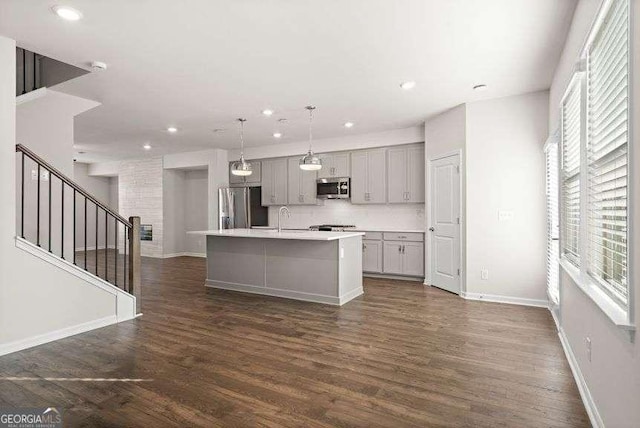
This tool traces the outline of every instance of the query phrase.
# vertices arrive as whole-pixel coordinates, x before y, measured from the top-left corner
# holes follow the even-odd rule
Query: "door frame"
[[[426,191],[425,216],[426,220],[425,231],[426,236],[424,258],[425,256],[425,278],[424,285],[431,286],[432,274],[431,258],[433,239],[430,231],[428,230],[432,223],[432,205],[431,182],[432,163],[442,159],[455,156],[459,157],[460,174],[459,187],[460,225],[459,236],[460,272],[459,281],[461,298],[466,292],[466,276],[465,272],[466,262],[466,250],[464,246],[466,230],[466,226],[465,183],[466,178],[463,152],[462,148],[452,151],[446,152],[430,158],[426,159],[425,178],[425,193]]]

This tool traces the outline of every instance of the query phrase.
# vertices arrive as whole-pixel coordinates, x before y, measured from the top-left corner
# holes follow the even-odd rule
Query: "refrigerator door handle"
[[[244,196],[245,198],[245,202],[244,206],[246,215],[247,223],[247,224],[246,228],[251,229],[252,224],[251,213],[251,197],[250,192],[248,188],[245,188]]]

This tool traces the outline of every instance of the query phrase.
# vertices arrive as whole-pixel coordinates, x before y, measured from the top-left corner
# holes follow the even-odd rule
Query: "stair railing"
[[[17,143],[15,152],[20,153],[19,203],[20,211],[19,223],[20,237],[27,240],[57,256],[62,258],[137,297],[138,313],[140,302],[140,217],[131,217],[127,220],[25,146]],[[25,163],[27,158],[35,164],[36,170],[32,170],[31,177],[32,181],[38,180],[31,192],[26,192]],[[65,200],[72,196],[72,235],[65,235],[65,224],[70,222],[65,207]],[[60,181],[58,206],[53,207],[54,198],[53,177]],[[33,195],[36,200],[34,218],[28,218],[31,228],[25,226],[25,217],[29,217],[29,209],[33,210],[33,206],[27,208],[25,201],[33,205]],[[57,226],[53,224],[53,216],[59,216],[59,235],[55,237],[52,233]],[[72,254],[65,250],[65,243],[68,248],[72,237]],[[89,226],[95,227],[95,234],[89,235]],[[92,247],[88,246],[89,238],[94,239]],[[59,237],[59,244],[54,246],[54,239]],[[81,245],[78,249],[78,237]],[[42,204],[47,204],[43,210]],[[100,253],[101,246],[104,254]],[[102,217],[104,222],[100,224]]]

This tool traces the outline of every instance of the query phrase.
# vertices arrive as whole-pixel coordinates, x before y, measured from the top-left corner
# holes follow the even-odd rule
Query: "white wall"
[[[467,104],[466,181],[466,243],[467,249],[466,292],[546,301],[546,269],[545,164],[542,148],[547,138],[548,91]],[[509,221],[499,221],[498,215],[500,210],[512,211],[514,218]],[[489,269],[489,280],[480,280],[481,269]]]
[[[189,208],[185,210],[185,231],[204,230],[208,229],[208,206],[207,202],[208,176],[208,170],[194,170],[185,172],[185,206]],[[206,252],[206,241],[204,236],[198,235],[185,235],[184,246],[184,252],[192,254],[199,254],[204,255]]]
[[[0,205],[0,354],[26,346],[32,346],[35,340],[44,341],[54,333],[115,316],[116,297],[96,287],[88,286],[86,282],[16,247],[15,241],[16,187],[16,165],[15,160],[16,124],[15,71],[15,41],[0,36],[0,197],[2,201]],[[37,150],[54,163],[56,167],[71,175],[72,156],[65,157],[66,149],[71,147],[72,141],[58,141],[47,138],[47,130],[40,130],[42,139],[24,140],[29,144],[41,144]],[[70,127],[74,114],[67,111],[67,115],[59,118]],[[30,126],[36,128],[42,126],[41,122],[31,122]]]
[[[559,316],[561,332],[577,362],[578,369],[585,382],[588,393],[594,404],[594,409],[606,427],[636,427],[640,425],[640,346],[636,332],[635,338],[615,327],[599,308],[561,269],[560,304]],[[635,211],[631,219],[633,226],[632,248],[633,256],[630,260],[633,275],[630,282],[635,289],[634,303],[637,315],[640,310],[640,273],[638,251],[640,239],[640,174],[637,168],[640,164],[640,132],[640,118],[637,108],[631,122],[634,129],[633,154],[630,164],[634,167],[632,201]],[[560,64],[571,64],[576,61],[596,15],[600,0],[582,0],[578,5]],[[559,66],[552,82],[550,102],[550,129],[554,129],[559,121],[558,113],[559,103],[571,76],[571,66]],[[640,7],[632,0],[634,27],[632,45],[634,59],[633,68],[637,74],[640,69]],[[640,105],[640,85],[633,85],[632,102],[634,106]],[[592,355],[589,361],[585,340],[588,336],[591,341]]]
[[[163,174],[163,252],[164,256],[179,254],[184,252],[184,242],[186,238],[185,217],[186,213],[192,209],[186,204],[185,191],[185,171],[174,169],[164,169]]]
[[[282,224],[284,228],[307,228],[312,225],[325,224],[338,224],[355,225],[360,229],[417,230],[424,231],[424,204],[411,204],[403,205],[399,204],[383,205],[354,205],[347,201],[335,200],[328,200],[322,205],[300,206],[292,205],[288,206],[291,212],[291,218],[283,217]],[[270,226],[277,226],[279,207],[269,207],[269,220]]]

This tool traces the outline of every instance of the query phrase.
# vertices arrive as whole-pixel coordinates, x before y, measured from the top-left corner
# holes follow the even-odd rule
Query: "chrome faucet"
[[[285,206],[281,206],[278,213],[278,231],[279,233],[282,231],[281,224],[282,212],[286,213],[287,217],[290,218],[291,214],[289,209]]]

